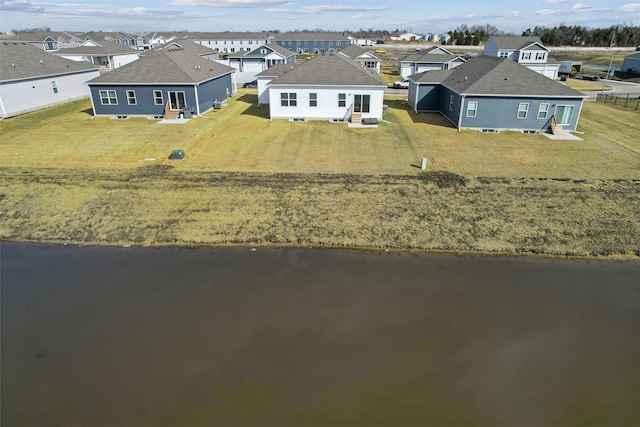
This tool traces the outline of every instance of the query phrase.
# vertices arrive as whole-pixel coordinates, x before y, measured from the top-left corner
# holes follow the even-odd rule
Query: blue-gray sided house
[[[272,66],[279,64],[296,64],[296,54],[292,51],[275,44],[270,45],[262,45],[246,53],[232,54],[228,55],[229,66],[236,69],[240,72],[252,73],[256,74],[265,70]]]
[[[88,82],[95,115],[122,116],[146,116],[174,118],[182,111],[189,110],[198,116],[214,107],[214,103],[223,101],[235,93],[234,69],[203,57],[173,42],[168,48],[155,51],[146,51],[138,60],[102,75]]]
[[[326,52],[338,51],[348,46],[354,42],[350,37],[343,33],[339,32],[287,32],[275,36],[268,42],[281,46],[299,54],[320,54]]]
[[[552,128],[554,120],[565,130],[575,131],[585,96],[561,83],[550,79],[526,67],[508,59],[481,55],[451,70],[441,71],[428,71],[410,76],[408,103],[417,112],[439,112],[459,129],[498,130],[515,130],[545,132]]]

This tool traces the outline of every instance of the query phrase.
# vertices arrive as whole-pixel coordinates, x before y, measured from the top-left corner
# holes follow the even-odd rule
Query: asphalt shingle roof
[[[448,75],[440,83],[460,94],[489,95],[544,96],[577,97],[584,97],[583,94],[515,62],[505,58],[501,58],[485,55],[480,55],[475,58],[449,71]],[[415,82],[429,82],[428,72],[422,73],[409,77]]]
[[[91,40],[100,46],[93,46],[87,45],[74,48],[68,48],[60,49],[54,53],[56,54],[79,55],[111,55],[130,54],[138,52],[137,50],[132,47],[113,42],[106,40]]]
[[[460,56],[454,55],[450,55],[442,53],[421,53],[417,54],[411,54],[405,57],[400,60],[402,62],[427,63],[444,63],[449,62],[457,58],[460,58]]]
[[[0,42],[0,78],[3,82],[22,79],[64,74],[94,70],[98,70],[98,67],[85,61],[75,61],[55,56],[41,49],[26,42],[22,42],[8,40]]]
[[[350,85],[363,86],[386,86],[386,84],[375,70],[365,69],[358,63],[344,55],[336,53],[327,53],[318,55],[312,59],[302,63],[271,81],[271,85],[281,84],[292,85],[327,85],[346,86]]]
[[[89,84],[100,84],[104,83],[119,84],[168,84],[172,83],[181,84],[191,84],[200,83],[235,71],[235,69],[211,60],[203,58],[188,50],[171,50],[164,49],[156,51],[147,51],[139,59],[107,73],[90,81]]]
[[[33,32],[25,32],[16,34],[11,40],[16,40],[34,42],[41,42],[45,40],[49,37],[56,41],[61,38],[64,40],[69,41],[73,39],[74,37],[80,39],[80,37],[66,32],[54,31],[47,32],[43,31],[35,31]]]
[[[276,64],[261,72],[256,75],[256,77],[277,77],[293,69],[296,65],[288,64]]]
[[[375,57],[376,56],[365,49],[355,44],[352,44],[340,50],[340,53],[346,55],[352,59],[354,59],[364,54],[368,53]]]
[[[534,43],[538,43],[544,46],[542,43],[540,38],[536,36],[495,36],[491,38],[493,38],[496,44],[499,49],[509,50],[513,50],[513,51],[522,49]]]

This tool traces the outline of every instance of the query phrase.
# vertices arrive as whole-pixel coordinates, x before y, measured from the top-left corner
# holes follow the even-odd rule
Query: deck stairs
[[[170,102],[168,101],[165,108],[165,119],[177,119],[179,116],[179,110],[172,110],[170,107]]]
[[[362,121],[362,115],[363,114],[354,112],[354,113],[351,114],[351,123],[361,123]]]
[[[557,123],[555,116],[552,117],[551,126],[551,133],[555,135],[562,135],[564,134],[564,130],[562,125]]]

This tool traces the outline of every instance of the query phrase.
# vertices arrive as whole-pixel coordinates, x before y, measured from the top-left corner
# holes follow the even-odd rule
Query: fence
[[[636,94],[632,95],[628,94],[625,96],[615,96],[611,94],[597,94],[597,102],[611,103],[615,106],[618,106],[624,108],[630,108],[636,110],[636,111],[640,109],[640,97]]]

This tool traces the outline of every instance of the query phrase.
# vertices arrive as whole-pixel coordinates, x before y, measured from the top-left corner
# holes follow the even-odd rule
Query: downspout
[[[0,95],[0,107],[2,111],[2,115],[1,119],[5,119],[7,116],[6,110],[5,109],[3,101],[2,103],[2,98]]]
[[[461,102],[459,114],[458,125],[458,131],[460,134],[461,130],[462,114],[464,105],[465,103],[465,95],[461,95]]]
[[[581,101],[580,107],[578,113],[576,120],[574,131],[574,132],[577,131],[578,122],[580,117],[581,111],[584,104],[584,97]]]
[[[194,87],[195,96],[196,106],[196,115],[200,116],[199,102],[198,93],[198,89],[199,85],[197,83]]]
[[[97,116],[95,107],[94,100],[92,94],[91,87],[92,86],[88,85],[89,87],[91,103],[92,105],[93,115],[92,119],[96,117]]]

